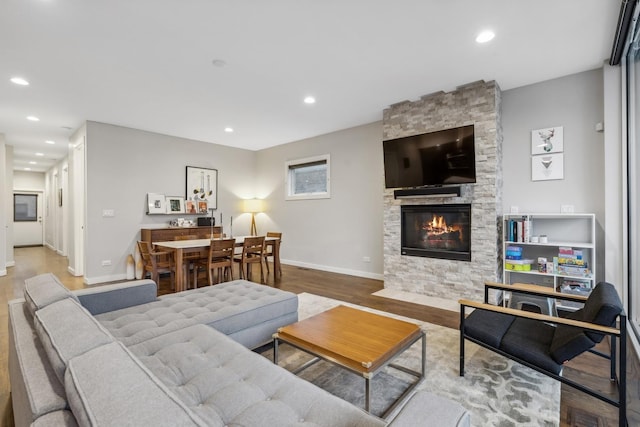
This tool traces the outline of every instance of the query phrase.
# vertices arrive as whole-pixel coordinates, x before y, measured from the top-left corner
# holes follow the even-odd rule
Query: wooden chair
[[[149,273],[153,281],[159,286],[159,275],[169,273],[171,282],[171,288],[175,290],[175,267],[169,252],[155,251],[153,249],[150,242],[144,241],[138,241],[137,243],[140,254],[143,261],[145,273]]]
[[[190,252],[183,255],[183,268],[185,280],[184,284],[185,283],[188,288],[189,278],[189,272],[194,270],[195,266],[195,263],[201,260],[206,260],[203,253],[199,252]],[[173,240],[195,240],[201,238],[197,235],[176,235]],[[194,276],[194,288],[195,286],[196,280]]]
[[[275,249],[275,245],[280,245],[282,242],[282,232],[267,232],[265,237],[274,237],[280,240],[274,243],[266,242],[265,243],[264,260],[267,272],[267,276],[270,272],[269,268],[268,259],[270,256],[273,260],[275,267],[275,255],[276,257]],[[277,274],[282,274],[281,266],[278,262],[279,269]],[[276,272],[274,270],[274,281],[276,276]]]
[[[261,278],[261,282],[264,283],[263,263],[265,243],[265,236],[258,236],[256,237],[245,237],[243,243],[242,252],[234,255],[234,262],[239,263],[240,279],[249,278],[251,274],[251,265],[257,262],[260,266]],[[246,278],[245,275],[245,267],[246,269]]]
[[[212,240],[209,248],[208,257],[203,260],[196,261],[194,273],[195,274],[194,283],[197,288],[197,278],[199,270],[202,268],[206,269],[209,287],[214,284],[214,270],[218,271],[216,283],[220,283],[223,278],[233,280],[233,261],[235,245],[235,239],[224,239],[220,240]]]

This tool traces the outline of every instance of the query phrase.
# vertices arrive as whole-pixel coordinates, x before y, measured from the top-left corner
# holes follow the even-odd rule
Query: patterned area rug
[[[560,407],[560,383],[523,366],[469,342],[465,344],[465,377],[459,377],[459,332],[455,330],[307,293],[299,294],[299,318],[303,319],[341,304],[419,324],[427,335],[427,376],[418,389],[423,389],[459,402],[471,412],[472,426],[558,426]],[[364,407],[364,379],[352,373],[325,362],[320,362],[302,372],[300,376],[337,396],[360,407]],[[381,415],[415,378],[392,368],[387,368],[372,380],[372,414]],[[309,360],[310,356],[287,345],[280,346],[280,365],[291,370]],[[420,346],[419,341],[395,361],[399,364],[420,371]],[[262,353],[272,359],[272,350]]]

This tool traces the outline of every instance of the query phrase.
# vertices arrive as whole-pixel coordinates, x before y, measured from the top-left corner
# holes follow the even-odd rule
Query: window
[[[636,26],[632,30],[625,61],[623,63],[626,69],[626,95],[626,119],[627,145],[626,149],[627,167],[627,218],[628,276],[628,315],[632,329],[639,338],[640,336],[640,196],[640,175],[638,171],[640,164],[640,33],[640,27]]]
[[[33,194],[14,194],[14,221],[19,222],[37,221],[37,195]]]
[[[310,199],[330,198],[330,155],[325,155],[285,162],[287,192],[285,198],[287,200]]]

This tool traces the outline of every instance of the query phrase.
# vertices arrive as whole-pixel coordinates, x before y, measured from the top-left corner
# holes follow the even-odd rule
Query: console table
[[[208,226],[202,226],[198,227],[176,227],[154,228],[141,228],[141,240],[151,242],[175,240],[176,236],[194,235],[201,239],[211,238],[211,231],[212,227]],[[222,234],[223,226],[213,226],[213,234]]]

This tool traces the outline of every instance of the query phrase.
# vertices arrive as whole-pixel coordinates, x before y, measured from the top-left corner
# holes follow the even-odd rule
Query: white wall
[[[517,206],[520,212],[560,212],[561,205],[573,205],[576,212],[596,213],[597,227],[597,280],[603,280],[605,272],[604,255],[604,134],[595,130],[596,124],[604,121],[603,92],[603,74],[601,68],[510,90],[503,92],[502,118],[503,132],[503,206],[504,212],[509,212],[511,206]],[[564,126],[564,179],[548,181],[531,181],[531,130],[554,126]]]
[[[253,197],[255,178],[255,152],[95,122],[86,122],[86,214],[87,218],[85,242],[85,281],[89,284],[124,278],[126,256],[133,253],[135,242],[140,238],[140,227],[165,225],[177,215],[146,215],[146,194],[151,192],[184,197],[186,166],[218,169],[218,209],[216,216],[223,211],[225,232],[228,231],[230,215],[234,216],[234,235],[248,234],[250,217],[247,213],[241,215],[241,198]],[[105,209],[115,210],[115,217],[102,217]],[[111,260],[112,266],[101,266],[103,260]]]
[[[13,190],[45,191],[45,173],[39,172],[17,171],[17,170],[13,172]]]
[[[0,276],[7,275],[7,262],[9,261],[8,250],[12,246],[13,242],[8,239],[7,232],[10,224],[8,218],[10,218],[8,214],[11,209],[12,203],[10,203],[10,190],[12,187],[10,175],[12,175],[12,166],[9,162],[7,153],[9,149],[5,142],[5,135],[0,132],[0,200],[5,208],[0,208]],[[10,260],[13,261],[12,255]]]
[[[283,231],[283,241],[281,256],[284,263],[374,278],[382,278],[383,266],[383,196],[384,182],[381,121],[259,151],[257,155],[257,170],[256,197],[266,199],[267,212],[256,216],[258,232]],[[292,160],[330,153],[331,187],[331,198],[312,200],[285,200],[285,161]],[[362,261],[364,257],[370,257],[370,262]]]
[[[5,213],[6,229],[6,267],[15,266],[14,251],[14,246],[13,199],[12,191],[13,185],[13,177],[14,173],[13,169],[14,147],[6,144],[5,153],[5,181],[6,185],[5,189],[6,205]]]

